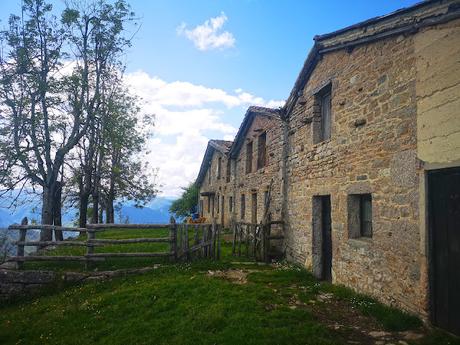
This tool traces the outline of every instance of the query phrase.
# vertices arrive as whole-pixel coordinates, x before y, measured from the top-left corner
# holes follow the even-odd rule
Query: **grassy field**
[[[115,278],[111,280],[70,286],[57,286],[43,291],[42,295],[0,306],[0,344],[245,344],[376,344],[379,340],[383,344],[460,344],[460,340],[449,336],[439,331],[425,329],[417,318],[380,304],[365,296],[359,295],[346,288],[316,281],[307,270],[287,264],[262,265],[251,262],[243,262],[230,256],[230,244],[223,245],[223,259],[219,262],[199,260],[189,264],[164,264],[152,272],[142,275]],[[102,263],[98,270],[113,267],[114,263]],[[132,263],[124,263],[125,267],[132,267]],[[105,234],[112,237],[118,234]],[[43,268],[50,264],[41,264]]]

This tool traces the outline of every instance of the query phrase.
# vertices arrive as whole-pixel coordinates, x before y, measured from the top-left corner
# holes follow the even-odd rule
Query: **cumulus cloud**
[[[232,33],[225,31],[221,31],[225,23],[228,19],[225,13],[221,12],[222,13],[218,16],[207,20],[202,24],[188,30],[186,22],[179,25],[176,30],[178,35],[184,36],[188,39],[193,42],[196,48],[202,51],[217,49],[224,49],[234,47],[236,41]]]
[[[144,113],[155,114],[155,137],[149,141],[147,148],[150,152],[148,156],[151,166],[159,168],[159,180],[162,185],[163,194],[167,196],[178,196],[181,192],[181,187],[186,186],[196,178],[207,143],[209,139],[219,139],[232,140],[237,131],[235,126],[223,120],[225,111],[232,108],[241,109],[241,118],[249,105],[271,106],[275,107],[282,106],[284,102],[273,100],[267,100],[239,89],[230,93],[224,90],[216,88],[211,88],[182,81],[167,82],[158,77],[150,75],[142,71],[126,74],[125,81],[132,93],[138,95],[141,99],[141,106]],[[210,132],[218,134],[216,138],[208,138],[206,134]]]

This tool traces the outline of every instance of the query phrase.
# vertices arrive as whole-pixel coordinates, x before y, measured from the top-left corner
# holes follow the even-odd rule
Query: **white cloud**
[[[232,33],[225,31],[221,31],[222,27],[228,19],[225,13],[221,12],[219,16],[206,20],[203,24],[199,25],[192,29],[187,29],[187,24],[183,23],[176,28],[177,34],[184,36],[194,43],[196,48],[203,51],[215,49],[222,49],[234,47],[236,41]]]
[[[151,166],[159,168],[159,180],[162,185],[163,194],[167,196],[176,196],[180,195],[182,187],[195,180],[209,139],[218,139],[233,140],[237,130],[235,126],[224,121],[223,117],[226,110],[234,108],[241,109],[241,119],[249,105],[270,106],[281,106],[285,102],[264,99],[253,95],[240,89],[230,93],[222,89],[212,88],[181,81],[167,82],[158,77],[149,75],[145,72],[139,71],[125,75],[125,81],[132,93],[142,98],[141,104],[143,113],[155,114],[155,137],[149,141],[147,148],[150,152],[148,156]],[[220,133],[216,138],[208,138],[205,133],[210,131]]]

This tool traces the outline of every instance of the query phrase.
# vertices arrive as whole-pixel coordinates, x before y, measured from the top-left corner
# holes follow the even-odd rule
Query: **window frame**
[[[245,218],[246,205],[245,194],[241,194],[240,205],[240,219],[244,220]]]
[[[245,168],[246,174],[252,173],[253,155],[253,142],[251,139],[246,145],[246,166]]]
[[[373,213],[372,193],[361,193],[359,194],[352,194],[348,195],[348,237],[351,239],[373,239],[373,223],[374,219],[373,217],[374,211]]]
[[[263,133],[258,136],[258,143],[257,164],[257,170],[259,170],[263,168],[267,165],[267,133],[265,130]]]

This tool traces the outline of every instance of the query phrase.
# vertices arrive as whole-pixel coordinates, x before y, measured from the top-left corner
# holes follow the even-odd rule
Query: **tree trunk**
[[[55,187],[54,183],[51,187],[47,186],[43,187],[42,202],[41,225],[53,225],[53,196]],[[40,241],[52,241],[52,230],[48,229],[46,230],[42,229],[40,235]]]
[[[79,212],[79,227],[84,228],[86,227],[87,221],[87,212],[88,208],[89,194],[85,193],[81,193],[80,195]]]
[[[57,182],[56,185],[56,189],[54,194],[53,207],[53,216],[54,222],[53,220],[54,225],[58,226],[62,226],[62,207],[61,203],[62,195],[62,186],[61,182]],[[63,235],[62,231],[56,231],[55,229],[55,237],[57,241],[63,241]]]
[[[107,202],[106,221],[107,225],[108,224],[114,223],[114,213],[113,198],[109,196]]]
[[[99,221],[99,198],[97,194],[96,193],[92,195],[93,201],[93,211],[91,219],[91,223],[93,224],[97,224]]]

